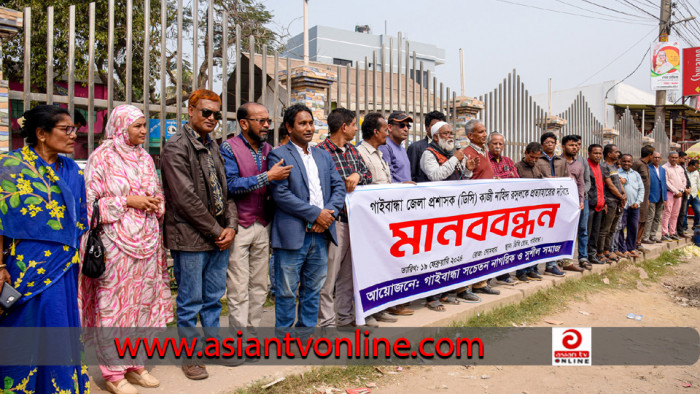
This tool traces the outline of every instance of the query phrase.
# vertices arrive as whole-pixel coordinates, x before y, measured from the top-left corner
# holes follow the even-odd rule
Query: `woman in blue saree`
[[[79,237],[87,228],[85,188],[81,170],[73,160],[58,153],[68,154],[73,153],[77,130],[67,110],[58,106],[36,106],[25,114],[22,134],[27,144],[24,148],[0,155],[0,239],[5,255],[0,262],[0,289],[5,281],[21,293],[21,298],[8,310],[0,310],[0,327],[81,327],[77,299],[77,290],[80,261],[78,255]],[[89,382],[86,366],[79,362],[75,365],[57,366],[32,365],[24,366],[0,366],[0,387],[7,392],[27,392],[44,393],[53,392],[78,393],[89,392]],[[79,341],[56,338],[60,351],[80,354],[81,346]],[[34,353],[46,349],[41,344],[20,344],[25,351]]]

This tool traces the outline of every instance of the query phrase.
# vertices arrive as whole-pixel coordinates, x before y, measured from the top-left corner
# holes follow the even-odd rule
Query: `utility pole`
[[[303,54],[304,61],[304,65],[309,65],[309,44],[308,21],[308,0],[304,0],[303,9],[303,21],[304,27],[303,38],[304,42],[303,44],[304,56]]]
[[[659,36],[658,38],[659,42],[667,42],[670,32],[671,0],[661,0],[659,30]],[[666,90],[656,90],[656,96],[655,119],[655,124],[664,124],[665,120]],[[671,135],[669,139],[673,139]]]

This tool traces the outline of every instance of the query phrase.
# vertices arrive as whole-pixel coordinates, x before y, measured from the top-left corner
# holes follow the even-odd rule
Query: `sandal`
[[[616,262],[620,259],[614,253],[608,252],[605,256],[607,259],[613,262]]]
[[[611,263],[610,259],[606,256],[602,254],[600,254],[595,257],[603,264],[610,263]]]
[[[414,314],[414,311],[408,308],[404,305],[396,305],[398,306],[391,307],[386,310],[389,314],[401,316],[410,316]]]
[[[585,269],[588,270],[592,270],[592,265],[588,262],[582,262],[578,264],[580,267]]]
[[[434,301],[427,302],[426,305],[430,310],[438,312],[445,312],[446,310],[445,306],[438,300],[434,300]]]
[[[447,294],[446,296],[441,298],[440,301],[446,304],[460,305],[460,302],[456,297],[454,294]]]

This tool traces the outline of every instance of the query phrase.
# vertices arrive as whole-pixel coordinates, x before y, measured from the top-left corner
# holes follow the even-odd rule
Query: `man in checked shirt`
[[[338,217],[336,227],[337,245],[331,244],[328,251],[328,267],[326,280],[320,292],[318,325],[322,327],[345,326],[354,324],[352,260],[350,249],[350,240],[347,211],[345,205]],[[330,112],[327,120],[329,128],[329,136],[321,143],[317,147],[329,152],[339,174],[344,181],[347,193],[352,192],[357,185],[366,185],[372,183],[372,175],[357,150],[350,142],[354,140],[358,129],[354,112],[344,108],[338,108]],[[383,314],[390,320],[396,321],[396,318]],[[335,288],[335,303],[333,296]]]

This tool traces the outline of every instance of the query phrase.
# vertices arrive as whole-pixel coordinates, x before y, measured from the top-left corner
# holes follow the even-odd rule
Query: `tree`
[[[160,1],[150,0],[150,45],[147,52],[149,57],[149,86],[143,87],[144,41],[144,0],[133,0],[132,41],[132,56],[128,60],[126,54],[126,0],[115,0],[114,25],[114,99],[120,101],[125,99],[126,75],[127,63],[132,62],[132,100],[143,101],[144,90],[152,103],[158,101],[159,95],[158,90],[160,74],[160,42],[162,30],[160,24]],[[0,0],[0,6],[18,10],[30,7],[32,11],[31,26],[31,84],[34,91],[46,92],[47,53],[46,49],[47,25],[47,7],[54,6],[54,59],[53,63],[55,80],[67,79],[68,63],[69,5],[63,0]],[[222,54],[221,29],[224,11],[229,11],[229,46],[235,43],[235,24],[240,22],[242,38],[255,34],[258,52],[264,43],[275,49],[281,48],[280,36],[264,26],[273,16],[259,0],[214,0],[215,24],[213,54],[216,64],[220,64]],[[171,0],[167,3],[166,54],[166,74],[170,84],[175,85],[178,78],[182,78],[182,97],[186,98],[192,91],[191,63],[183,56],[183,75],[179,76],[175,73],[177,54],[175,41],[180,33],[185,37],[192,37],[192,8],[185,6],[183,10],[183,32],[177,32],[177,3]],[[109,81],[108,68],[108,0],[95,0],[96,15],[95,28],[95,71],[97,80],[106,85]],[[89,4],[80,1],[76,5],[75,35],[76,39],[75,78],[80,81],[88,81]],[[15,36],[3,45],[3,73],[8,80],[23,81],[24,30]],[[207,58],[209,51],[206,38],[207,20],[207,9],[205,3],[197,16],[199,31],[199,42],[204,44],[204,56],[198,68],[198,86],[204,86],[208,77]],[[173,89],[166,89],[166,101],[168,105],[175,104],[177,97]]]

